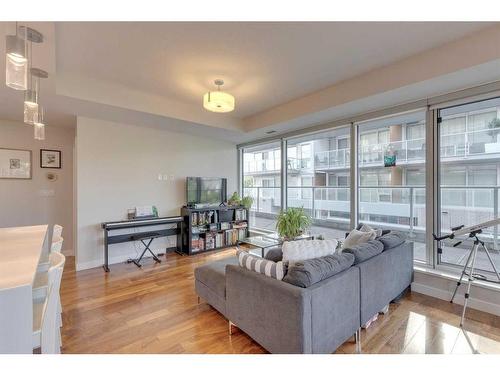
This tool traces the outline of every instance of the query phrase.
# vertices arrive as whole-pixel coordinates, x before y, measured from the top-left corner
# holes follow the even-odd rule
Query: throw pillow
[[[328,255],[334,254],[337,244],[337,240],[299,240],[295,241],[284,242],[282,246],[283,257],[283,261],[292,264],[295,262],[316,258]]]
[[[393,248],[400,245],[406,241],[406,235],[396,232],[391,232],[380,237],[378,240],[382,242],[385,250],[392,248]]]
[[[380,229],[375,229],[366,224],[362,224],[359,230],[363,232],[370,232],[375,231],[376,233],[376,238],[381,236],[382,234],[382,230]]]
[[[282,261],[283,255],[282,250],[280,247],[276,247],[268,250],[265,253],[264,259],[270,260],[276,262]]]
[[[283,281],[301,287],[306,288],[319,282],[335,275],[350,267],[353,263],[355,259],[353,255],[348,253],[343,254],[336,254],[318,258],[301,261],[296,263],[290,267]]]
[[[378,240],[370,240],[370,241],[355,246],[351,248],[347,248],[343,249],[343,253],[349,253],[354,255],[355,259],[354,264],[357,264],[369,259],[381,253],[384,249],[384,245]]]
[[[374,231],[364,232],[360,230],[354,229],[349,233],[349,234],[344,241],[343,248],[343,249],[350,248],[351,248],[362,243],[365,243],[376,238],[376,232]]]
[[[247,269],[264,275],[278,280],[282,280],[286,272],[286,265],[282,262],[275,262],[250,254],[246,251],[242,250],[238,250],[237,255],[238,261],[240,266]]]

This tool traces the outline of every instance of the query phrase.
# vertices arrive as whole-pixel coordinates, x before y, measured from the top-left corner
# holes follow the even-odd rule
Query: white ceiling
[[[158,23],[130,22],[40,22],[28,24],[43,32],[46,39],[42,45],[34,47],[35,65],[49,71],[50,77],[42,86],[42,103],[46,106],[49,125],[75,125],[76,115],[146,126],[151,126],[240,142],[263,137],[270,127],[281,132],[387,105],[399,104],[398,100],[409,100],[500,78],[498,63],[446,77],[442,76],[439,81],[427,81],[388,92],[322,110],[312,110],[309,116],[296,115],[292,120],[261,124],[259,129],[245,126],[271,111],[280,111],[282,105],[294,106],[296,100],[322,89],[352,81],[383,66],[390,66],[404,59],[477,33],[490,28],[492,23],[395,22],[391,23],[348,22],[300,23],[280,22],[237,23],[231,22],[209,23],[162,22]],[[226,83],[224,88],[236,97],[236,111],[228,114],[215,114],[204,110],[201,105],[203,93],[214,88],[212,81],[221,77]],[[22,94],[0,84],[0,118],[22,121]],[[14,31],[13,23],[4,23],[4,34]],[[4,71],[4,59],[0,59],[0,71]],[[0,55],[5,45],[0,42]]]
[[[226,83],[224,87],[236,97],[237,107],[232,117],[243,118],[379,67],[459,38],[490,25],[485,23],[448,23],[432,22],[388,23],[346,22],[302,23],[245,23],[203,23],[83,22],[56,22],[56,57],[58,74],[75,75],[108,81],[151,94],[199,106],[203,94],[214,87],[212,81],[221,77]]]

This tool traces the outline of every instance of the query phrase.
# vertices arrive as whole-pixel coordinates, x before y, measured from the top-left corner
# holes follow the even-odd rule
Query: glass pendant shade
[[[38,96],[36,90],[28,90],[25,92],[24,111],[24,121],[25,123],[34,125],[38,121],[39,109],[38,100]]]
[[[6,84],[7,86],[17,90],[26,90],[28,83],[28,62],[26,50],[26,45],[25,41],[17,35],[8,35],[6,38]]]
[[[34,138],[37,140],[44,140],[45,138],[45,125],[42,123],[35,123],[34,126]]]
[[[34,128],[34,139],[39,140],[44,140],[45,138],[44,110],[40,105],[38,115],[38,121],[33,124]]]
[[[205,94],[203,100],[203,104],[204,108],[208,110],[213,112],[224,113],[233,111],[235,107],[235,100],[233,96],[225,92],[219,91],[212,91],[214,92],[209,92]]]

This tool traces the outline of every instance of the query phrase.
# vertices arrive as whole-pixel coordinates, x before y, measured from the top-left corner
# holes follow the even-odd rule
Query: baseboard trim
[[[101,267],[105,264],[103,260],[94,260],[86,262],[76,262],[76,271],[81,271],[94,268]],[[126,262],[128,259],[137,257],[137,253],[134,252],[129,254],[122,254],[118,256],[110,257],[109,260],[109,265],[117,264]],[[165,249],[152,249],[156,253],[165,253]],[[151,256],[144,255],[143,259],[151,258]]]
[[[427,295],[443,300],[449,301],[452,296],[452,292],[447,291],[442,289],[436,288],[423,284],[415,282],[411,284],[412,291]],[[471,295],[469,299],[468,306],[475,309],[485,312],[500,316],[500,305],[492,303],[487,301],[476,299]],[[460,305],[463,305],[465,299],[463,294],[457,294],[453,302]]]

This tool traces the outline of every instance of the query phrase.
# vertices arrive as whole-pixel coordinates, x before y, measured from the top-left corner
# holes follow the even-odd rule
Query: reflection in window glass
[[[253,197],[253,204],[250,210],[250,225],[251,229],[261,229],[271,231],[275,231],[276,217],[281,208],[281,194],[280,190],[281,182],[281,152],[280,143],[277,142],[243,149],[243,195]]]
[[[414,257],[418,260],[426,261],[425,232],[425,113],[423,110],[365,122],[358,124],[358,196],[359,222],[368,224],[372,227],[404,232],[415,245]]]
[[[303,207],[305,211],[313,220],[313,225],[310,232],[316,235],[322,234],[325,238],[344,238],[345,232],[349,229],[350,217],[350,193],[349,189],[350,175],[350,130],[348,126],[322,133],[309,135],[287,141],[287,207]]]
[[[493,99],[447,108],[439,111],[439,134],[440,150],[439,154],[440,186],[439,196],[440,200],[439,215],[440,233],[450,232],[451,228],[460,225],[471,226],[498,217],[498,199],[500,160],[500,122],[499,118],[500,104],[500,99]],[[470,241],[465,241],[457,247],[453,247],[449,244],[442,244],[443,251],[438,258],[438,262],[463,266],[467,258]],[[485,229],[481,236],[490,249],[499,249],[498,242],[498,227]],[[483,270],[492,271],[485,254],[480,250],[477,257],[476,266]],[[500,254],[494,250],[491,254],[496,264],[500,268]]]

